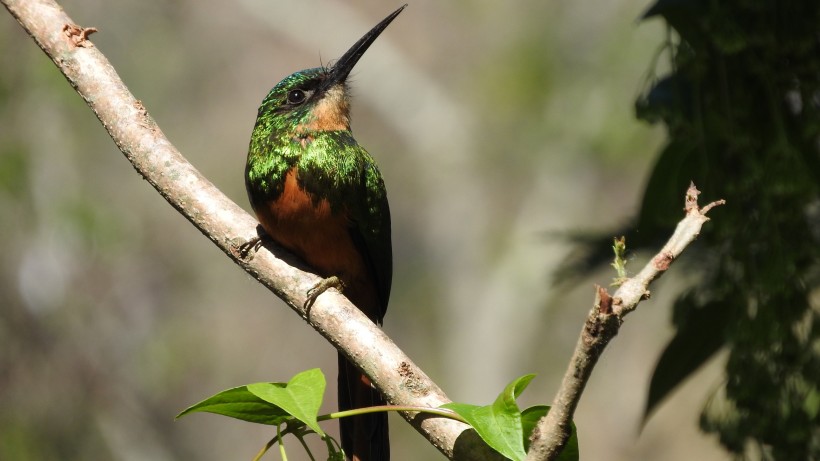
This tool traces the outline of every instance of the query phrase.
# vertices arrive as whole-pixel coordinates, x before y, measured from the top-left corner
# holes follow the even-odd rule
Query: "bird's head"
[[[272,128],[295,129],[297,135],[326,131],[350,130],[347,78],[358,61],[373,42],[406,6],[406,4],[389,15],[361,38],[332,66],[307,69],[291,74],[276,85],[267,95],[259,109],[258,122],[264,119],[282,126]]]

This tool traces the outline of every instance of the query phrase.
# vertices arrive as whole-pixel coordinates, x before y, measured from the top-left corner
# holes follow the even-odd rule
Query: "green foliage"
[[[612,284],[614,286],[619,286],[627,279],[626,262],[626,248],[625,237],[621,237],[619,238],[614,238],[613,241],[612,249],[615,256],[611,265],[616,270],[617,276]]]
[[[637,117],[652,123],[664,123],[670,136],[649,177],[638,217],[629,228],[616,231],[628,234],[631,249],[657,249],[683,215],[677,206],[691,180],[710,198],[723,198],[727,201],[693,247],[689,248],[680,262],[700,277],[675,301],[673,318],[676,334],[664,350],[654,372],[647,399],[646,417],[678,386],[721,348],[729,349],[725,381],[709,399],[701,419],[701,429],[717,434],[724,448],[741,457],[754,448],[765,459],[799,460],[820,458],[820,428],[816,403],[820,394],[820,310],[816,293],[820,288],[820,42],[817,37],[820,3],[812,0],[791,2],[732,0],[713,3],[701,0],[658,0],[644,17],[661,17],[671,29],[665,48],[671,59],[669,75],[654,78],[636,103]],[[605,263],[608,237],[586,244],[595,249],[568,264],[584,270]]]
[[[752,446],[774,459],[815,459],[820,457],[820,434],[815,403],[820,381],[820,314],[812,295],[820,286],[820,43],[816,37],[820,18],[820,2],[660,0],[648,10],[646,17],[661,16],[679,37],[667,44],[674,71],[654,82],[636,104],[638,116],[651,122],[663,122],[669,129],[669,140],[649,179],[637,226],[646,243],[672,229],[679,215],[669,204],[678,202],[687,182],[692,179],[706,194],[727,199],[727,205],[699,241],[698,267],[702,278],[676,301],[673,321],[678,331],[662,355],[651,382],[647,406],[647,414],[681,382],[723,346],[730,348],[725,384],[702,416],[702,429],[717,433],[723,446],[739,455]]]
[[[318,424],[317,418],[326,384],[323,373],[318,369],[313,369],[295,375],[287,384],[277,383],[255,383],[247,386],[249,391],[263,400],[277,406],[304,423],[322,437],[326,436]]]
[[[192,406],[177,415],[177,418],[196,412],[209,412],[259,424],[276,425],[284,423],[289,417],[288,413],[279,407],[264,400],[248,390],[248,386],[241,386],[223,391]]]
[[[308,433],[302,429],[305,425],[327,441],[330,457],[340,456],[329,436],[321,430],[317,421],[356,415],[373,409],[359,409],[322,416],[318,414],[326,386],[324,375],[319,369],[312,369],[297,374],[286,383],[256,383],[225,390],[190,407],[179,414],[177,418],[196,412],[210,412],[254,423],[288,427],[284,432],[277,429],[277,437],[271,440],[260,453],[259,458],[274,442],[278,442],[283,452],[281,436],[290,432],[299,438]],[[520,411],[515,401],[536,375],[529,374],[516,379],[506,386],[492,405],[481,406],[459,403],[450,403],[440,407],[453,413],[444,412],[439,409],[415,407],[386,407],[380,410],[411,411],[426,412],[464,422],[470,425],[488,445],[506,457],[515,461],[525,459],[530,434],[540,418],[547,414],[549,407],[541,405]],[[578,461],[579,455],[577,435],[573,424],[571,437],[558,459],[562,461]]]
[[[330,458],[338,458],[339,454],[329,436],[322,431],[318,423],[318,415],[326,385],[325,377],[320,369],[312,369],[297,374],[286,383],[256,383],[225,390],[188,408],[179,414],[177,418],[196,412],[208,412],[223,415],[250,422],[277,426],[277,437],[267,444],[257,457],[261,457],[276,440],[280,445],[280,450],[285,458],[281,436],[290,432],[300,439],[308,432],[303,430],[304,425],[326,440]],[[278,429],[283,423],[289,427],[284,431]]]
[[[278,425],[292,418],[299,420],[321,435],[325,435],[318,425],[317,418],[326,384],[323,373],[318,369],[312,369],[296,374],[288,383],[256,383],[229,389],[218,393],[188,408],[179,414],[177,418],[196,412],[209,412],[259,424]]]
[[[515,400],[526,387],[535,375],[530,374],[517,379],[508,384],[492,405],[481,406],[459,403],[443,404],[443,408],[451,409],[463,417],[476,431],[483,440],[497,451],[510,459],[519,460],[525,457],[523,430],[520,411]]]
[[[664,350],[651,379],[646,408],[645,418],[676,387],[723,346],[725,342],[724,333],[732,317],[731,313],[732,309],[727,309],[724,304],[714,303],[692,310],[677,326],[677,333]],[[688,305],[693,302],[691,292],[680,297],[676,303],[676,310],[684,310],[679,305]]]
[[[550,407],[545,405],[539,405],[530,407],[521,412],[521,416],[525,446],[525,450],[529,450],[530,441],[529,437],[538,421],[548,413]],[[574,423],[572,425],[572,432],[564,448],[558,458],[558,461],[578,461],[580,457],[576,427]]]
[[[544,406],[536,406],[520,411],[516,403],[518,397],[536,375],[528,374],[513,380],[499,395],[492,405],[482,406],[460,403],[452,403],[441,406],[455,412],[465,419],[488,445],[509,459],[517,461],[526,458],[526,450],[529,444],[529,437],[538,420],[546,414],[550,407]],[[573,433],[558,460],[564,461],[577,460],[579,456],[577,438],[573,425]]]

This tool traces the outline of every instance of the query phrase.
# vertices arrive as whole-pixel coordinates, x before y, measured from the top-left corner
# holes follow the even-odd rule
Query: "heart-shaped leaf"
[[[325,377],[320,369],[316,368],[299,373],[286,383],[257,383],[246,386],[250,392],[259,398],[282,409],[295,418],[303,422],[322,437],[326,436],[319,426],[317,419],[326,385]]]
[[[441,407],[453,410],[465,419],[476,431],[481,438],[490,446],[504,456],[515,461],[523,460],[526,456],[524,446],[523,431],[521,413],[516,403],[516,399],[536,375],[529,374],[520,377],[508,384],[492,405],[480,406],[458,403],[445,404]]]

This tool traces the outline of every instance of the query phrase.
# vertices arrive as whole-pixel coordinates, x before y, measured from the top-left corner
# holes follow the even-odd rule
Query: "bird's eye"
[[[303,90],[299,89],[289,90],[287,97],[288,104],[296,105],[300,104],[304,102],[307,96]]]

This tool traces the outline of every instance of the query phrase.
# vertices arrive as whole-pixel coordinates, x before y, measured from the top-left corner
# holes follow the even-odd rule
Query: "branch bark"
[[[398,405],[436,407],[450,401],[440,388],[376,326],[340,293],[330,290],[318,298],[308,311],[304,307],[307,291],[320,280],[280,247],[268,243],[251,257],[244,258],[239,248],[257,236],[257,221],[223,194],[194,168],[170,143],[140,101],[132,95],[103,54],[95,48],[88,36],[97,29],[78,27],[55,1],[47,0],[0,0],[4,5],[55,64],[96,115],[115,143],[141,176],[151,184],[164,198],[237,264],[284,301],[317,331],[361,368],[391,403]],[[405,413],[403,417],[447,457],[453,459],[500,459],[499,455],[484,444],[467,425],[451,420]]]
[[[625,316],[636,309],[641,301],[649,298],[648,285],[663,274],[689,244],[697,238],[702,227],[709,219],[706,215],[713,207],[726,203],[722,199],[699,208],[697,198],[700,193],[692,183],[685,196],[685,217],[678,224],[672,236],[664,246],[637,275],[624,281],[614,295],[610,295],[605,288],[597,286],[594,304],[584,325],[569,365],[548,414],[539,421],[531,436],[531,443],[526,461],[554,460],[559,456],[571,434],[572,417],[588,380],[597,361],[610,341],[616,336]]]

